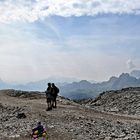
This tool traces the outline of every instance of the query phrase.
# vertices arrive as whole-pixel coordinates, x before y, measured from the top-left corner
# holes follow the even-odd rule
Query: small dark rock
[[[26,118],[26,117],[25,113],[18,113],[16,117],[19,119]]]

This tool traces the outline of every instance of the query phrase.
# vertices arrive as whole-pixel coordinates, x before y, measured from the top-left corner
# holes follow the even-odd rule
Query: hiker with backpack
[[[54,85],[56,84],[52,83],[52,98],[53,96],[52,101],[52,107],[55,108],[57,107],[57,103],[56,99],[58,95],[59,91],[59,88]]]
[[[48,83],[48,87],[46,91],[45,90],[46,95],[46,99],[48,107],[46,110],[48,110],[46,111],[52,110],[52,98],[53,98],[52,94],[52,90],[51,83]]]

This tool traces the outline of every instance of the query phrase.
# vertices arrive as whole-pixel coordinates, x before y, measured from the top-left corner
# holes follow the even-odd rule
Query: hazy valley
[[[106,81],[98,83],[96,82],[92,83],[86,80],[80,80],[73,78],[49,78],[45,80],[35,81],[37,82],[31,82],[26,84],[14,85],[6,83],[2,81],[0,81],[0,89],[13,89],[29,91],[40,91],[42,92],[46,90],[48,81],[49,82],[55,82],[58,87],[59,87],[61,92],[60,94],[65,97],[71,99],[80,100],[78,99],[83,99],[94,98],[102,92],[105,91],[114,90],[118,90],[123,88],[132,87],[139,87],[140,85],[140,80],[139,76],[140,72],[139,70],[134,70],[136,71],[132,71],[130,74],[126,73],[121,74],[119,77],[112,76],[108,81]]]

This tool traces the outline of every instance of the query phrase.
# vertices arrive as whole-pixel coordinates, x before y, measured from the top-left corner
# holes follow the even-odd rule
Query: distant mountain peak
[[[86,80],[82,80],[78,83],[85,84],[92,84],[88,81]]]
[[[118,78],[114,76],[113,76],[108,80],[111,81],[116,81]]]
[[[131,76],[127,73],[122,73],[119,77],[118,79],[121,79],[119,80],[124,79],[122,80],[126,79],[135,78]]]
[[[123,73],[118,77],[122,78],[120,77],[129,77],[131,76],[127,73]]]

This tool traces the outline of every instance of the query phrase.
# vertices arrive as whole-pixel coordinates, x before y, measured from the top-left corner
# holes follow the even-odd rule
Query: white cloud
[[[132,60],[130,59],[126,62],[128,69],[132,69],[136,67]]]
[[[123,14],[140,14],[140,1],[138,0],[68,0],[70,1],[64,0],[15,0],[6,0],[4,1],[0,1],[0,22],[4,22],[5,23],[13,21],[26,21],[31,22],[44,18],[48,16],[55,15],[67,17],[70,16],[74,16],[91,15],[95,15],[104,13]]]

